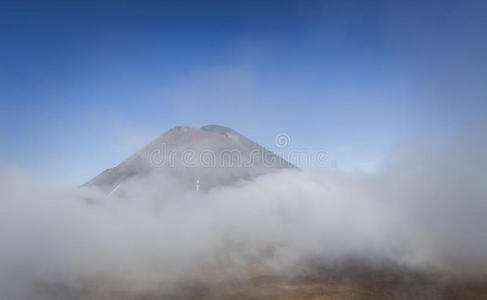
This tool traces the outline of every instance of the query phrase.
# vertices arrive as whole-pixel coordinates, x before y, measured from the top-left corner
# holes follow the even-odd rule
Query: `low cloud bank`
[[[386,261],[413,269],[428,270],[469,278],[482,278],[487,275],[487,189],[485,182],[487,167],[487,140],[485,123],[466,128],[453,139],[413,141],[399,146],[388,159],[383,170],[375,174],[348,173],[335,171],[312,172],[288,170],[259,177],[252,181],[243,181],[234,186],[221,187],[198,193],[178,183],[174,178],[158,175],[128,182],[110,196],[93,189],[54,187],[30,178],[20,170],[4,165],[0,166],[0,244],[0,299],[51,299],[82,298],[76,293],[88,287],[102,294],[110,286],[130,290],[156,289],[170,293],[184,280],[229,280],[244,281],[256,274],[284,274],[288,277],[307,270],[310,261],[326,264],[336,264],[352,258],[379,263]]]

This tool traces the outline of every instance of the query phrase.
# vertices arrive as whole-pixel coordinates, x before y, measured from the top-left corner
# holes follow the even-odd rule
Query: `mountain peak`
[[[169,130],[151,143],[113,168],[108,169],[89,181],[86,185],[94,185],[110,190],[126,181],[136,177],[140,178],[155,173],[161,173],[168,174],[190,183],[199,178],[201,179],[203,189],[221,185],[228,185],[242,179],[250,179],[268,173],[288,168],[296,168],[292,164],[230,128],[218,125],[206,125],[199,129],[187,126],[177,126]]]

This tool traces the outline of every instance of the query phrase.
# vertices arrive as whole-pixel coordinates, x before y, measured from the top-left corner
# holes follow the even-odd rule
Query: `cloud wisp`
[[[2,165],[0,169],[1,212],[0,225],[0,297],[7,299],[80,299],[86,298],[109,299],[106,289],[138,291],[157,291],[166,295],[180,291],[181,283],[197,280],[233,280],[243,283],[256,274],[268,274],[292,276],[311,270],[310,260],[325,265],[337,264],[353,258],[374,263],[389,262],[409,268],[468,278],[485,278],[487,267],[487,240],[483,229],[487,227],[487,193],[484,182],[487,165],[483,156],[487,149],[484,124],[468,129],[452,140],[438,142],[426,141],[403,144],[393,153],[381,172],[370,174],[330,171],[315,172],[288,170],[261,176],[253,180],[198,193],[169,176],[160,174],[132,180],[119,188],[115,194],[107,195],[94,189],[57,187],[38,182],[17,169]]]

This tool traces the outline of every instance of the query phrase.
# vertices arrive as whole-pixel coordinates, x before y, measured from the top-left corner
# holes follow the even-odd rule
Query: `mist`
[[[412,139],[397,145],[385,160],[381,170],[373,174],[324,169],[319,171],[288,170],[261,176],[256,179],[197,193],[170,176],[160,174],[132,180],[120,188],[119,192],[108,195],[96,189],[53,185],[33,178],[20,169],[4,164],[0,165],[0,243],[0,299],[125,299],[118,294],[108,293],[109,289],[155,293],[164,298],[189,298],[188,282],[210,283],[235,282],[244,286],[257,275],[279,276],[291,278],[313,273],[320,266],[336,266],[352,260],[374,265],[391,263],[405,269],[434,273],[436,277],[483,279],[487,276],[487,190],[485,183],[487,142],[485,121],[464,127],[456,136]]]

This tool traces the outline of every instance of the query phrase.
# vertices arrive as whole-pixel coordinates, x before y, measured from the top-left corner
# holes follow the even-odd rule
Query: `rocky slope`
[[[171,174],[187,184],[195,184],[197,180],[201,189],[208,189],[215,186],[232,184],[241,179],[250,179],[260,175],[286,168],[295,168],[295,166],[244,136],[229,128],[217,125],[209,125],[198,128],[183,126],[177,126],[165,133],[148,145],[115,167],[106,170],[85,184],[87,186],[97,186],[107,191],[112,191],[125,181],[134,178],[156,173]]]

